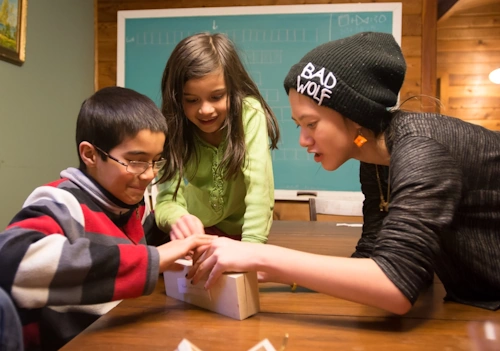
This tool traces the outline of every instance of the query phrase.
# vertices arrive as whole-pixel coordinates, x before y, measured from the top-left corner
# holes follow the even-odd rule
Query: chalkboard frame
[[[330,4],[296,5],[254,6],[228,7],[160,9],[152,10],[134,10],[118,11],[117,26],[117,86],[125,86],[126,72],[125,66],[126,48],[126,19],[133,19],[181,17],[223,16],[283,14],[320,14],[329,13],[336,14],[341,13],[392,12],[392,34],[401,46],[402,30],[402,3],[357,3],[355,4]],[[360,191],[350,191],[307,189],[282,189],[276,188],[275,193],[276,200],[286,200],[307,201],[308,197],[315,196],[348,199],[359,199],[361,195]]]

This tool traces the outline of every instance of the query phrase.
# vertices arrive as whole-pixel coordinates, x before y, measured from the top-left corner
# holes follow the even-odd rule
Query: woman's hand
[[[270,273],[260,271],[258,272],[257,273],[258,283],[276,282],[276,279],[272,278],[269,274]]]
[[[210,289],[224,272],[244,272],[254,270],[256,260],[259,249],[262,249],[262,244],[252,243],[246,243],[226,238],[220,237],[213,240],[209,248],[202,252],[197,252],[194,257],[193,265],[191,269],[188,273],[187,278],[193,280],[193,284],[197,284],[200,279],[209,276],[205,285],[205,289]]]
[[[187,214],[178,219],[172,226],[170,234],[170,237],[172,241],[186,238],[194,234],[203,234],[205,233],[203,224],[199,218],[191,214]]]
[[[207,249],[213,240],[217,238],[215,236],[203,234],[194,234],[184,239],[171,241],[158,247],[158,250],[160,258],[160,273],[166,270],[168,266],[178,259],[184,257],[194,250],[199,256]]]

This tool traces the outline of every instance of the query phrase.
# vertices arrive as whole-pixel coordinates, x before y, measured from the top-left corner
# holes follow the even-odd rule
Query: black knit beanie
[[[372,32],[363,32],[348,37],[323,44],[313,49],[291,68],[284,81],[284,85],[287,95],[291,87],[316,101],[318,105],[329,107],[355,122],[378,133],[390,121],[390,114],[387,109],[394,106],[397,102],[397,97],[405,76],[406,64],[400,47],[391,34]]]

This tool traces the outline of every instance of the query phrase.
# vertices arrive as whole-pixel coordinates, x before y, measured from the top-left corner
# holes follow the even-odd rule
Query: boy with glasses
[[[156,247],[146,245],[145,234],[147,223],[154,224],[153,214],[148,214],[144,205],[144,192],[166,161],[161,158],[167,132],[165,118],[151,99],[130,89],[110,86],[99,91],[82,103],[77,122],[76,137],[79,159],[79,168],[69,168],[61,172],[61,179],[35,189],[5,231],[0,234],[0,287],[8,293],[17,307],[23,326],[25,348],[58,349],[102,315],[118,304],[120,300],[149,294],[154,290],[159,274],[178,258],[184,257],[188,252],[211,242],[213,236],[201,234],[178,240]]]

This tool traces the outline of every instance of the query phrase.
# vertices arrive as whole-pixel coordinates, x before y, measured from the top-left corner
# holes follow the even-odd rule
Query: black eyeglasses
[[[150,166],[155,174],[159,172],[163,167],[166,163],[166,159],[159,159],[161,160],[150,162],[152,163],[141,161],[131,161],[127,164],[117,159],[109,154],[98,147],[94,145],[94,147],[98,150],[103,154],[108,157],[112,160],[126,167],[126,171],[130,173],[139,175],[147,171]]]

